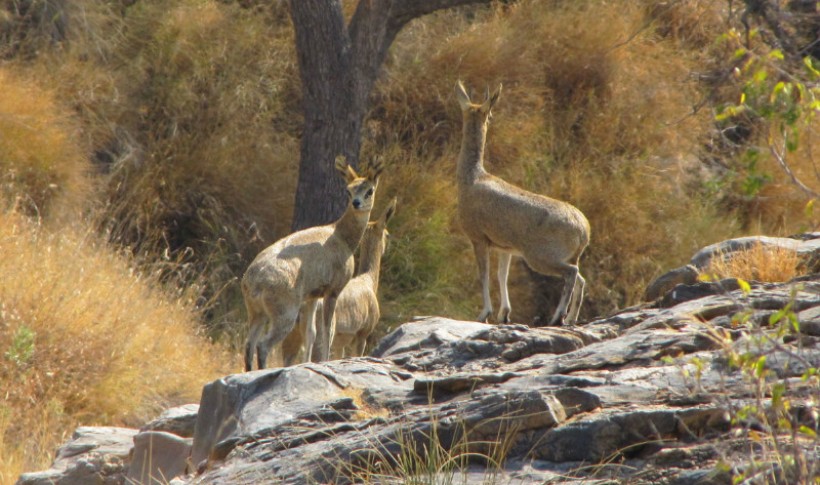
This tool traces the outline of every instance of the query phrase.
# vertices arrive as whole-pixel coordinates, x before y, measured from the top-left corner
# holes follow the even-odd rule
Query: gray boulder
[[[162,431],[174,434],[180,437],[187,438],[193,437],[195,427],[199,408],[199,404],[187,404],[165,410],[160,416],[141,427],[140,431]]]
[[[46,471],[22,474],[19,478],[16,485],[104,485],[124,483],[134,437],[138,432],[132,429],[113,427],[80,427],[74,433],[71,439],[57,450],[56,457],[50,469]]]
[[[147,431],[138,433],[134,438],[134,447],[127,475],[128,483],[144,485],[165,485],[172,479],[185,474],[188,470],[188,460],[190,456],[192,447],[192,439],[161,431]]]

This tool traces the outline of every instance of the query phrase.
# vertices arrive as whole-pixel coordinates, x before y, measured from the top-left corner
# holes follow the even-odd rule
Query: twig
[[[783,156],[777,149],[773,140],[769,144],[770,151],[785,173],[791,178],[792,182],[800,188],[804,192],[811,197],[816,198],[820,198],[820,193],[816,192],[800,181],[788,165]],[[785,151],[785,132],[783,133],[784,141],[784,153]]]

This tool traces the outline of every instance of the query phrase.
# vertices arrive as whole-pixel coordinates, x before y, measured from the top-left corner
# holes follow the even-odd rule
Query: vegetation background
[[[299,74],[286,2],[245,0],[0,0],[0,360],[0,483],[13,483],[20,472],[47,467],[54,449],[79,424],[136,425],[166,405],[196,400],[203,382],[239,369],[237,355],[246,330],[238,279],[257,252],[289,231],[301,127]],[[667,269],[685,263],[695,250],[722,239],[753,233],[784,235],[815,229],[814,188],[820,186],[813,153],[816,141],[818,18],[816,2],[680,0],[521,0],[444,11],[413,21],[393,44],[372,102],[363,137],[365,154],[382,154],[388,166],[376,205],[398,196],[399,206],[382,272],[382,334],[415,315],[438,314],[470,320],[480,309],[480,292],[469,243],[455,224],[455,165],[462,126],[452,87],[459,78],[477,90],[502,82],[505,88],[489,129],[487,169],[513,183],[573,203],[589,217],[593,240],[580,265],[589,285],[582,318],[590,318],[639,301],[646,284]],[[513,320],[526,323],[550,311],[542,280],[519,263],[511,274]],[[793,14],[784,29],[793,45],[782,42],[768,18],[747,8],[754,4],[772,5]],[[356,2],[345,0],[346,13],[351,14]],[[779,155],[793,173],[782,171]]]

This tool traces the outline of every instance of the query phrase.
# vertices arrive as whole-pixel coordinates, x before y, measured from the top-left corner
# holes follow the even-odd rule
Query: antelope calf
[[[320,327],[322,344],[318,350],[320,360],[327,360],[334,334],[333,319],[338,296],[352,277],[354,270],[353,254],[359,244],[369,220],[382,167],[378,162],[370,164],[361,176],[340,156],[336,160],[336,169],[346,178],[349,201],[346,211],[340,219],[331,224],[301,230],[281,239],[261,252],[250,265],[242,280],[241,287],[248,313],[249,331],[245,349],[245,371],[251,371],[253,356],[256,351],[258,369],[264,368],[270,348],[282,342],[296,324],[300,309],[304,302],[308,318],[304,341],[308,361],[317,335],[315,310],[321,298],[325,324]],[[268,327],[267,334],[260,340],[263,332]]]
[[[360,244],[357,274],[345,287],[338,297],[335,315],[335,335],[331,349],[331,355],[335,358],[364,354],[368,338],[373,332],[380,318],[380,310],[377,296],[380,272],[381,260],[386,248],[388,234],[387,223],[395,212],[396,202],[394,197],[385,211],[378,219],[369,223]],[[287,366],[292,365],[297,359],[300,353],[304,353],[304,327],[308,316],[302,313],[300,323],[283,342],[282,347],[283,362]]]
[[[460,81],[456,87],[456,95],[462,111],[463,121],[462,143],[457,164],[458,218],[464,231],[472,243],[483,288],[483,309],[477,320],[486,322],[493,309],[490,297],[489,260],[491,249],[498,252],[498,280],[500,288],[501,306],[498,315],[498,322],[509,322],[511,308],[507,286],[507,280],[512,255],[521,256],[534,271],[544,274],[560,276],[564,282],[560,301],[549,324],[576,323],[581,306],[585,284],[578,267],[579,258],[589,243],[590,225],[582,212],[568,203],[526,191],[488,173],[483,166],[486,137],[491,111],[500,96],[501,84],[491,96],[488,89],[484,101],[479,104],[472,102]]]

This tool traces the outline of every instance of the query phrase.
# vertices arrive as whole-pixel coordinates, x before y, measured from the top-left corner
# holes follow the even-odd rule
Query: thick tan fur
[[[335,314],[335,337],[332,344],[331,353],[332,358],[338,358],[364,355],[367,339],[373,332],[380,318],[380,310],[377,295],[381,263],[381,259],[385,251],[388,236],[387,223],[395,212],[396,200],[394,198],[380,218],[369,223],[361,242],[359,250],[359,260],[357,274],[345,287],[338,298]],[[300,323],[282,343],[283,360],[285,365],[292,365],[300,355],[304,355],[304,336],[307,319],[303,312],[300,319]]]
[[[294,328],[302,305],[309,309],[312,317],[320,299],[323,303],[323,320],[332,324],[319,326],[318,335],[320,344],[318,350],[320,360],[327,360],[334,335],[333,321],[337,298],[352,277],[354,270],[353,255],[359,244],[368,222],[373,205],[379,176],[382,169],[380,162],[372,163],[360,177],[345,161],[342,156],[336,159],[336,168],[345,178],[350,199],[345,213],[334,223],[302,230],[281,239],[261,252],[250,265],[243,278],[241,286],[248,314],[249,330],[245,351],[245,371],[251,370],[253,357],[256,351],[258,369],[264,368],[271,348],[279,344]],[[317,335],[315,319],[309,318],[305,335],[305,347],[308,351],[308,361]]]
[[[582,212],[568,203],[526,191],[488,173],[483,166],[486,135],[492,108],[500,97],[501,84],[491,96],[488,90],[483,104],[474,104],[460,82],[456,87],[456,95],[462,110],[463,118],[462,144],[457,166],[458,196],[458,217],[464,231],[472,242],[483,288],[484,307],[477,320],[486,321],[493,310],[489,290],[489,254],[491,249],[497,251],[499,256],[498,278],[501,296],[501,306],[498,316],[498,322],[509,322],[511,308],[507,288],[507,278],[512,255],[522,256],[533,270],[543,274],[561,276],[564,281],[562,295],[550,324],[576,322],[583,298],[585,282],[578,269],[578,260],[589,242],[590,226]]]

